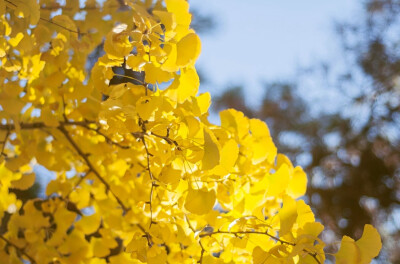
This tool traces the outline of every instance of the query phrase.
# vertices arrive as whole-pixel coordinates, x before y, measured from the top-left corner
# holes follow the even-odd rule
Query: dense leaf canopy
[[[190,28],[191,16],[186,0],[144,1],[89,0],[82,3],[78,0],[57,1],[53,0],[0,0],[0,68],[1,88],[0,93],[1,117],[0,214],[3,228],[0,234],[0,263],[197,263],[325,263],[324,243],[319,237],[324,225],[317,222],[309,206],[300,197],[306,193],[307,178],[302,168],[293,166],[286,156],[278,154],[266,124],[260,120],[246,118],[242,112],[231,109],[220,112],[220,125],[211,124],[207,118],[211,99],[208,93],[198,95],[199,79],[194,64],[201,51],[199,36]],[[356,241],[349,237],[343,237],[339,251],[335,254],[337,263],[368,263],[380,252],[381,242],[378,232],[370,225],[366,225],[362,237]],[[22,201],[14,191],[28,189],[35,183],[35,168],[39,164],[54,174],[54,178],[46,187],[44,197]],[[102,56],[93,56],[100,48]],[[89,58],[96,57],[93,67]]]

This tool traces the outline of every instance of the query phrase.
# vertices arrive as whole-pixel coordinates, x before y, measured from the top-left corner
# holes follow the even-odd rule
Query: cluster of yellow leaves
[[[265,122],[247,118],[240,112],[230,109],[220,112],[221,125],[213,125],[207,120],[211,99],[208,93],[198,95],[199,79],[194,64],[201,50],[200,39],[190,27],[191,18],[186,0],[145,1],[45,0],[0,0],[0,73],[1,137],[2,143],[0,173],[0,217],[5,228],[0,234],[0,263],[64,263],[68,264],[143,263],[321,263],[325,261],[324,243],[318,238],[324,227],[316,221],[310,207],[302,200],[296,200],[306,193],[307,178],[301,167],[294,167],[287,157],[278,153]],[[356,242],[345,236],[336,257],[338,263],[367,263],[379,253],[381,247],[380,236],[372,226],[367,225],[361,239]],[[34,165],[39,164],[56,175],[46,187],[44,198],[31,199],[23,204],[10,189],[29,189],[35,180]],[[130,76],[121,76],[116,69],[123,69],[133,72]],[[104,55],[92,55],[100,49]],[[128,81],[114,81],[121,77]]]

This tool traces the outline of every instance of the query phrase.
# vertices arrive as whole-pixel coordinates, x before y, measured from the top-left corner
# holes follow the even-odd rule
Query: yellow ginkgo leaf
[[[163,168],[162,172],[159,177],[159,180],[164,183],[169,184],[177,184],[179,181],[181,177],[182,172],[180,170],[176,170],[171,167],[172,166],[168,166]]]
[[[24,190],[28,189],[34,184],[35,180],[35,173],[30,173],[28,174],[23,174],[21,178],[19,180],[13,181],[11,183],[11,187],[17,189]]]
[[[201,215],[208,213],[213,207],[215,203],[216,199],[216,194],[214,190],[209,191],[205,189],[193,190],[195,189],[189,188],[187,198],[186,196],[185,205],[185,209],[194,214]]]
[[[144,57],[138,56],[134,56],[136,55],[129,54],[127,57],[126,61],[126,65],[131,69],[135,71],[137,71],[142,67],[144,66],[146,62],[143,58]]]
[[[204,128],[204,153],[202,161],[202,169],[204,170],[208,170],[212,169],[219,164],[220,160],[220,153],[218,143],[213,133],[209,130]]]
[[[287,189],[288,194],[295,198],[299,197],[305,194],[307,187],[307,176],[306,174],[301,167],[297,166],[293,171],[293,174],[289,182],[288,191]]]
[[[183,0],[167,0],[165,1],[168,12],[170,12],[174,14],[176,18],[176,22],[181,25],[184,25],[189,26],[191,21],[191,15],[189,12],[189,5],[187,1]]]
[[[150,63],[149,63],[144,66],[145,76],[145,82],[153,84],[158,83],[166,82],[170,80],[172,78],[172,74],[168,72],[163,70],[159,67],[156,67],[154,64]]]
[[[93,256],[101,258],[106,256],[109,255],[110,251],[110,247],[105,242],[102,238],[92,237],[90,241],[93,253]]]
[[[53,114],[49,108],[43,108],[41,112],[41,117],[43,121],[47,126],[51,127],[55,127],[59,126],[59,122],[58,119],[55,114]]]
[[[147,242],[146,238],[142,236],[135,236],[129,243],[126,247],[126,252],[133,253],[146,252],[146,249],[148,245]]]
[[[16,36],[12,38],[10,38],[9,43],[11,46],[16,47],[23,38],[24,36],[24,34],[20,32],[18,32]]]
[[[296,221],[297,217],[297,205],[295,200],[289,196],[284,196],[283,199],[283,206],[281,210],[279,212],[280,226],[280,230],[279,232],[280,236],[283,236],[292,230],[293,225]]]
[[[370,263],[372,259],[376,257],[379,253],[382,247],[381,237],[380,236],[377,230],[371,225],[368,224],[364,226],[363,236],[360,239],[356,241],[356,245],[359,247],[361,255],[361,264],[365,264]]]
[[[172,31],[177,27],[175,15],[174,13],[158,10],[154,10],[153,13],[154,14],[160,19],[165,28],[165,34],[166,36],[165,41],[169,41],[176,33]]]
[[[372,259],[378,255],[381,249],[382,245],[381,238],[378,232],[373,226],[369,225],[365,225],[362,237],[358,241],[354,242],[352,238],[344,236],[341,243],[339,251],[335,255],[336,259],[336,263],[345,264],[366,264],[370,263]]]
[[[270,133],[266,123],[258,119],[250,119],[250,127],[251,133],[253,136],[257,138],[270,137]]]
[[[279,168],[282,164],[286,164],[288,167],[290,171],[294,168],[293,167],[292,163],[286,155],[279,153],[278,152],[276,159],[276,168]]]
[[[297,239],[296,244],[305,244],[305,246],[314,245],[316,240],[320,240],[318,238],[319,234],[323,231],[324,227],[321,223],[317,222],[308,222],[302,227],[304,228],[299,228],[297,231]]]
[[[179,77],[179,81],[178,92],[177,98],[179,103],[182,103],[191,97],[196,95],[199,87],[199,77],[195,69],[193,68],[187,68],[189,69],[185,69],[181,70],[181,73]]]
[[[121,252],[120,254],[109,257],[109,264],[122,264],[120,263],[129,264],[137,264],[137,262],[136,260],[131,258],[129,254],[125,252]]]
[[[268,176],[269,182],[269,187],[266,194],[267,196],[271,196],[275,197],[283,193],[286,189],[289,183],[289,171],[288,166],[284,164],[277,171],[271,175]]]
[[[352,238],[348,237],[349,236],[344,236],[341,242],[339,251],[335,254],[336,262],[338,264],[360,264],[361,257],[359,248],[358,247]]]
[[[306,204],[303,200],[299,200],[298,202],[297,200],[297,219],[296,221],[299,227],[303,227],[306,223],[311,223],[315,221],[314,213],[312,211],[310,206]]]
[[[200,116],[208,112],[208,110],[211,104],[211,97],[210,93],[206,92],[196,97],[193,97],[193,101],[194,103],[193,108],[193,112],[196,116]]]
[[[164,247],[152,247],[147,250],[147,262],[148,264],[152,264],[167,263],[167,254]]]
[[[25,0],[23,1],[18,1],[18,3],[16,6],[15,13],[19,16],[28,17],[31,19],[29,20],[31,25],[36,25],[38,22],[40,18],[40,7],[38,1],[34,0]]]
[[[0,17],[4,15],[5,13],[6,7],[5,0],[0,0]]]
[[[249,123],[248,118],[245,117],[243,113],[234,109],[228,109],[220,112],[221,125],[222,127],[227,129],[236,135],[237,135],[239,142],[243,138],[248,135],[249,127]]]
[[[60,29],[71,33],[72,34],[77,35],[76,33],[73,33],[78,31],[77,27],[75,23],[69,16],[65,15],[57,15],[52,18],[52,24],[56,25],[57,29],[60,30]],[[67,34],[65,34],[68,36],[71,34]],[[33,0],[31,1],[35,1],[37,0]]]
[[[129,55],[132,50],[132,45],[129,40],[129,35],[127,31],[126,32],[127,26],[126,24],[121,24],[117,26],[113,29],[114,30],[107,34],[106,39],[104,43],[104,50],[107,54],[107,56],[111,59],[120,59],[124,57]]]
[[[239,155],[239,147],[236,141],[232,139],[230,139],[225,143],[221,152],[221,164],[225,169],[229,171],[235,164]]]
[[[254,264],[278,264],[279,262],[277,259],[272,256],[269,252],[265,252],[261,247],[258,246],[253,249],[253,251],[252,256]]]
[[[213,174],[223,176],[227,174],[231,171],[237,160],[239,153],[239,149],[238,145],[236,141],[232,139],[229,139],[223,146],[220,153],[220,164],[219,164],[210,172]]]
[[[146,96],[145,97],[141,97],[136,103],[136,109],[140,117],[144,120],[148,120],[154,117],[154,113],[158,108],[158,102],[154,97]]]
[[[179,66],[184,67],[195,62],[201,51],[201,43],[199,38],[197,34],[193,33],[189,33],[189,34],[182,38],[177,44],[177,57],[176,64]]]
[[[112,89],[109,95],[110,98],[113,99],[117,99],[123,95],[128,89],[128,87],[127,83],[124,83],[120,84],[111,86],[111,90]]]
[[[177,47],[175,43],[167,43],[165,44],[164,45],[164,52],[166,52],[166,58],[164,62],[162,63],[161,68],[162,69],[169,72],[175,72],[179,70],[179,68],[176,64],[177,54]]]

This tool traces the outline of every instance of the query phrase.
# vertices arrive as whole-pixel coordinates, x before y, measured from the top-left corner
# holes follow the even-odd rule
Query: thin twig
[[[8,0],[6,0],[4,1],[14,6],[15,7],[17,7],[17,5]]]
[[[233,232],[227,231],[223,231],[217,230],[219,231],[210,232],[202,234],[199,235],[200,238],[208,236],[211,236],[215,234],[228,234],[237,236],[241,234],[256,234],[265,235],[269,237],[282,244],[284,244],[292,246],[296,246],[296,244],[294,243],[282,240],[270,234],[266,231],[265,232],[257,231],[237,231]],[[317,257],[317,253],[308,251],[307,249],[303,249],[303,251],[313,257],[315,261],[319,264],[321,264],[321,263]]]
[[[73,10],[85,11],[90,10],[100,10],[101,8],[94,6],[88,6],[80,8],[75,9],[77,8],[68,7],[60,5],[56,6],[43,6],[39,8],[42,10],[51,11],[60,9],[68,11]],[[120,6],[114,5],[109,5],[108,8],[117,8]]]
[[[0,238],[6,242],[8,244],[13,247],[20,252],[20,253],[28,258],[31,264],[36,264],[36,262],[33,257],[32,257],[28,254],[25,252],[24,248],[21,248],[16,245],[9,240],[7,239],[2,235],[0,235]]]
[[[282,243],[280,244],[285,244],[293,246],[297,245],[294,243],[289,242],[285,241],[282,240],[277,237],[274,236],[265,231],[266,232],[256,231],[237,231],[233,232],[229,231],[221,231],[217,230],[219,231],[210,232],[202,234],[200,234],[200,237],[204,237],[209,236],[216,234],[229,234],[237,236],[237,235],[242,234],[257,234],[266,235],[278,242]]]
[[[139,224],[136,224],[139,229],[144,233],[148,243],[149,248],[150,247],[152,247],[154,243],[153,242],[151,238],[151,235],[146,231],[144,227]]]
[[[4,139],[2,142],[3,145],[1,151],[0,155],[3,156],[7,157],[7,156],[4,152],[6,144],[8,140],[9,134],[10,136],[10,131],[8,130]]]
[[[61,25],[50,20],[42,17],[40,17],[40,20],[50,23],[66,30],[70,32],[75,33],[82,35],[84,35],[88,33],[84,33],[73,30]],[[14,7],[18,7],[17,5],[8,0],[4,0],[8,3],[14,6]]]
[[[177,142],[178,141],[172,140],[174,139],[169,138],[169,129],[167,129],[167,135],[165,136],[159,135],[153,132],[150,132],[151,134],[152,135],[165,140],[168,144],[173,145],[175,145],[179,150],[179,146]]]
[[[71,136],[65,128],[64,126],[59,126],[58,129],[63,133],[65,137],[85,162],[86,164],[89,168],[95,175],[105,186],[107,191],[110,191],[122,208],[124,212],[124,214],[129,210],[112,190],[110,186],[94,167],[92,163],[90,161],[87,156],[76,143],[72,138]]]
[[[46,126],[44,122],[34,122],[32,123],[19,123],[20,128],[23,129],[33,129],[48,128],[50,127]],[[85,121],[75,121],[59,122],[60,126],[72,126],[76,125],[77,126],[86,126],[90,124],[94,124],[97,122],[93,121],[89,121],[87,120]],[[15,130],[15,124],[0,124],[0,130],[7,130],[12,131],[10,130]]]
[[[85,174],[86,175],[81,176],[77,182],[74,186],[65,197],[68,198],[71,193],[79,186],[82,182],[92,171],[90,168]]]
[[[146,152],[147,164],[147,169],[149,173],[150,178],[152,183],[151,184],[150,197],[149,201],[150,213],[150,222],[149,227],[150,229],[153,223],[153,215],[152,204],[154,188],[157,186],[151,170],[150,165],[150,157],[151,155],[149,151],[144,137],[141,137],[141,140],[144,146]]]
[[[201,248],[201,253],[200,258],[197,263],[202,264],[204,254],[205,250],[202,244],[201,240],[199,240],[199,244]]]
[[[107,142],[108,143],[119,147],[123,149],[128,149],[131,147],[129,146],[124,146],[119,143],[114,141],[109,137],[102,132],[101,133],[100,128],[92,128],[85,124],[86,125],[79,125],[89,130],[94,131],[98,134],[104,137]]]
[[[147,84],[142,81],[138,79],[127,75],[114,73],[113,75],[115,76],[122,77],[134,80],[138,82],[146,88],[146,92],[147,90],[146,84],[147,86]]]
[[[44,21],[57,26],[68,31],[72,33],[75,33],[79,35],[83,35],[87,34],[87,33],[76,31],[72,29],[70,29],[66,27],[52,21],[48,19],[41,17],[40,16],[40,20]]]

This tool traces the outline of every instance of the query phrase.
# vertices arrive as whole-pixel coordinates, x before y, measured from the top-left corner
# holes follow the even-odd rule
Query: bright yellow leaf
[[[194,64],[194,63],[198,57],[201,51],[201,43],[199,38],[197,34],[193,33],[190,33],[181,39],[177,44],[177,57],[176,64],[179,66],[184,67],[188,65],[189,64]]]
[[[175,14],[177,24],[189,26],[191,21],[191,15],[189,12],[189,5],[187,1],[183,0],[167,0],[165,1],[168,12]]]
[[[287,165],[282,165],[276,172],[271,175],[267,176],[269,180],[269,186],[266,195],[269,196],[276,197],[284,193],[289,183],[289,170]]]
[[[211,95],[207,92],[195,97],[193,97],[193,101],[194,103],[193,107],[193,111],[196,116],[200,116],[208,112],[208,110],[211,104]]]
[[[145,97],[141,97],[136,103],[136,109],[140,117],[144,120],[149,120],[153,118],[154,118],[154,113],[158,108],[158,101],[153,97],[147,96]]]
[[[101,218],[100,214],[96,213],[93,214],[89,216],[82,216],[82,218],[75,224],[75,228],[82,231],[85,234],[91,234],[95,232],[99,227],[101,222]]]
[[[182,103],[191,97],[196,95],[199,87],[199,78],[195,69],[193,68],[189,68],[187,69],[182,69],[179,78],[178,93],[177,97],[178,103]]]
[[[293,225],[296,221],[297,217],[297,205],[295,200],[289,196],[284,196],[283,199],[283,206],[278,215],[279,215],[280,223],[280,230],[279,232],[280,236],[283,236],[292,230]]]
[[[201,215],[208,213],[214,206],[216,199],[216,194],[214,190],[209,191],[205,189],[200,189],[196,190],[191,188],[189,188],[187,198],[186,196],[185,205],[185,209],[194,214]]]
[[[218,143],[213,133],[209,130],[204,128],[204,153],[202,161],[202,169],[204,170],[208,170],[212,169],[219,164],[220,160],[220,152],[219,148]]]
[[[377,230],[371,225],[368,224],[364,226],[363,236],[360,239],[356,241],[356,245],[359,247],[361,255],[361,264],[365,264],[370,263],[370,261],[378,255],[382,247],[381,237],[380,236]]]
[[[349,236],[344,236],[342,239],[340,246],[340,250],[335,254],[336,262],[338,264],[360,264],[361,257],[359,248],[358,247],[352,238],[348,237]]]
[[[289,182],[288,189],[288,194],[295,198],[299,197],[305,194],[306,193],[307,185],[307,176],[305,172],[304,172],[302,168],[297,166],[293,171],[293,174]]]

